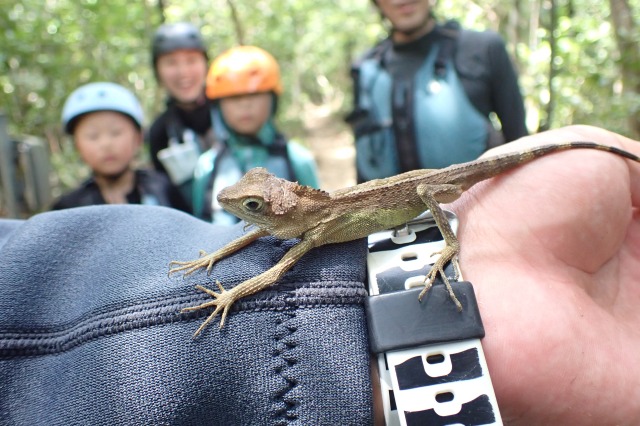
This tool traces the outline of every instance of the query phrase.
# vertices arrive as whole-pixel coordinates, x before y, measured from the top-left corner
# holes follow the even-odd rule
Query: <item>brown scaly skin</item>
[[[300,238],[300,242],[287,252],[275,266],[229,290],[217,283],[220,293],[201,286],[195,287],[212,296],[213,300],[197,306],[186,308],[183,312],[215,307],[214,311],[196,331],[195,337],[220,313],[222,327],[232,304],[243,297],[256,293],[273,285],[306,253],[314,247],[363,238],[373,233],[402,225],[426,210],[430,210],[445,240],[445,247],[425,279],[425,287],[419,296],[420,301],[439,274],[458,309],[462,309],[444,272],[444,267],[449,261],[453,261],[455,272],[459,275],[458,255],[459,243],[439,204],[453,202],[465,191],[478,182],[498,175],[542,156],[558,151],[581,148],[601,150],[638,162],[640,158],[620,149],[590,142],[571,142],[537,147],[530,150],[494,156],[435,170],[416,170],[383,179],[375,180],[328,193],[275,177],[262,168],[252,169],[237,183],[221,191],[217,199],[226,210],[253,225],[255,229],[231,242],[224,247],[210,254],[201,251],[201,258],[191,261],[172,261],[169,273],[184,271],[186,276],[204,267],[209,273],[215,262],[237,251],[261,237],[271,235],[281,239]]]

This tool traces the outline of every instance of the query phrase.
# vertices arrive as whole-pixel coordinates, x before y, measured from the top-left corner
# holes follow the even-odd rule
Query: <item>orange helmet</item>
[[[208,73],[206,83],[206,94],[209,99],[217,99],[232,96],[272,91],[279,95],[282,91],[279,68],[278,64],[271,54],[260,48],[253,46],[238,46],[225,51],[213,61]]]

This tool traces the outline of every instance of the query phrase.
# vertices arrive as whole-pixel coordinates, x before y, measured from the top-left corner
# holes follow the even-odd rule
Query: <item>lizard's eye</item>
[[[244,208],[250,212],[259,212],[263,209],[264,205],[264,201],[262,199],[258,198],[246,198],[242,203]]]

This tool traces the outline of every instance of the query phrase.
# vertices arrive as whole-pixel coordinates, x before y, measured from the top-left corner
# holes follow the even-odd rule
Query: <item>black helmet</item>
[[[207,51],[202,38],[198,29],[190,23],[182,22],[177,23],[167,24],[161,25],[157,30],[154,36],[152,46],[152,58],[154,70],[159,56],[171,52],[182,49],[189,49],[201,51],[208,61]]]

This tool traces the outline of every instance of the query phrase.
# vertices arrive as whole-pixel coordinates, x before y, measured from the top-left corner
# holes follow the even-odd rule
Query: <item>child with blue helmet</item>
[[[143,142],[143,113],[141,105],[133,93],[118,84],[106,82],[99,82],[83,85],[71,93],[65,102],[62,113],[62,121],[65,132],[73,137],[75,145],[82,159],[92,169],[92,176],[78,188],[60,197],[52,206],[53,210],[99,204],[144,204],[159,205],[179,208],[184,210],[184,203],[177,191],[164,175],[152,171],[134,169],[133,162]]]

